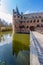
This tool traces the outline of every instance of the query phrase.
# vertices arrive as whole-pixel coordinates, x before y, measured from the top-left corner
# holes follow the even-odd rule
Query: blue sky
[[[43,11],[43,0],[3,0],[3,3],[1,4],[2,6],[4,2],[4,6],[2,7],[5,7],[7,13],[8,13],[12,14],[12,10],[16,8],[17,5],[20,12],[24,11],[22,12],[26,13],[24,12],[38,12]]]
[[[19,11],[25,13],[25,14],[35,12],[43,12],[43,0],[0,0],[0,12],[6,13],[5,15],[6,15],[5,17],[4,14],[1,13],[0,16],[1,17],[3,17],[10,21],[10,19],[14,8],[15,9],[17,5],[19,10]],[[9,16],[8,17],[8,15],[9,15]]]

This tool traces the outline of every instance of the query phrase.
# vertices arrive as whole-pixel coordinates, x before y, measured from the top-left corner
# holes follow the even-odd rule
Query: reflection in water
[[[0,44],[0,59],[3,63],[4,60],[6,63],[6,65],[14,65],[15,64],[16,65],[16,56],[14,55],[13,57],[12,50],[12,36],[11,36],[8,34],[3,36],[1,41]],[[4,37],[4,41],[3,39]]]
[[[13,45],[12,43],[13,49],[13,55],[16,54],[17,56],[20,51],[29,50],[29,46],[28,48],[25,44],[22,44],[22,42],[14,41],[13,39]]]
[[[13,40],[12,46],[13,50],[13,56],[15,54],[17,57],[16,62],[17,60],[18,65],[29,65],[29,61],[30,60],[29,56],[30,58],[29,53],[29,47],[24,44],[21,42],[19,42],[16,40]],[[13,39],[14,39],[14,35],[13,34]]]
[[[0,60],[1,62],[5,61],[6,63],[6,65],[29,65],[29,51],[24,50],[25,47],[19,43],[18,45],[13,42],[12,39],[13,39],[11,34],[5,34],[7,35],[2,35],[0,38]],[[21,46],[21,48],[18,47]],[[23,47],[22,48],[22,46],[23,46]],[[13,53],[12,54],[12,52],[13,52]]]
[[[17,60],[16,58],[18,65],[29,65],[29,52],[27,51],[20,51],[17,56]]]
[[[1,36],[0,38],[0,43],[1,41]]]
[[[1,41],[1,37],[2,39],[3,35],[0,35],[0,43]]]

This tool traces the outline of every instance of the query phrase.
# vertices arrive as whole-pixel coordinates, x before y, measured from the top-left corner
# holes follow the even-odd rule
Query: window
[[[18,27],[20,28],[25,28],[25,26],[23,25],[21,26]]]
[[[24,21],[23,21],[24,23],[26,22]]]
[[[23,26],[22,24],[22,28],[25,28],[24,24]]]
[[[35,19],[33,22],[35,23]]]
[[[23,22],[25,23],[25,21],[24,21],[20,21],[21,25]]]
[[[29,28],[29,26],[25,27],[28,28]]]
[[[43,19],[40,21],[43,22]]]
[[[43,24],[41,24],[41,27],[43,27]]]
[[[37,16],[34,17],[37,18]]]
[[[37,26],[38,27],[40,27],[39,23]]]
[[[34,18],[34,16],[31,17]]]
[[[14,18],[16,18],[16,15],[14,15]]]
[[[41,18],[41,16],[38,17]]]
[[[22,28],[22,26],[19,26],[19,28]]]
[[[19,14],[18,17],[19,19]]]
[[[39,20],[36,21],[39,22]]]
[[[23,17],[24,16],[21,16],[21,20]]]
[[[22,21],[19,22],[22,24]]]
[[[30,23],[32,23],[32,20],[30,20]]]
[[[26,17],[23,18],[26,19]]]

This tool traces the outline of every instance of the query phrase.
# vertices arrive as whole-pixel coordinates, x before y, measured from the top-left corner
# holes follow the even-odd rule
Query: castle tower
[[[20,15],[17,5],[16,8],[17,15]]]
[[[15,27],[16,21],[18,17],[20,14],[17,6],[16,5],[16,10],[13,9],[13,21],[12,25],[13,29],[13,33],[17,32],[16,31]]]

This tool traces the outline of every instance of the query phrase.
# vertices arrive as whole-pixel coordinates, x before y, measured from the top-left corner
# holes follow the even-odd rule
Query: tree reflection
[[[30,65],[30,50],[28,45],[27,47],[24,43],[23,45],[22,42],[20,42],[14,39],[15,34],[13,34],[13,39],[12,37],[13,41],[12,39],[13,44],[12,42],[13,55],[16,55],[17,57],[16,62],[17,60],[18,65]]]
[[[0,34],[0,43],[1,41],[3,36],[4,35]]]

